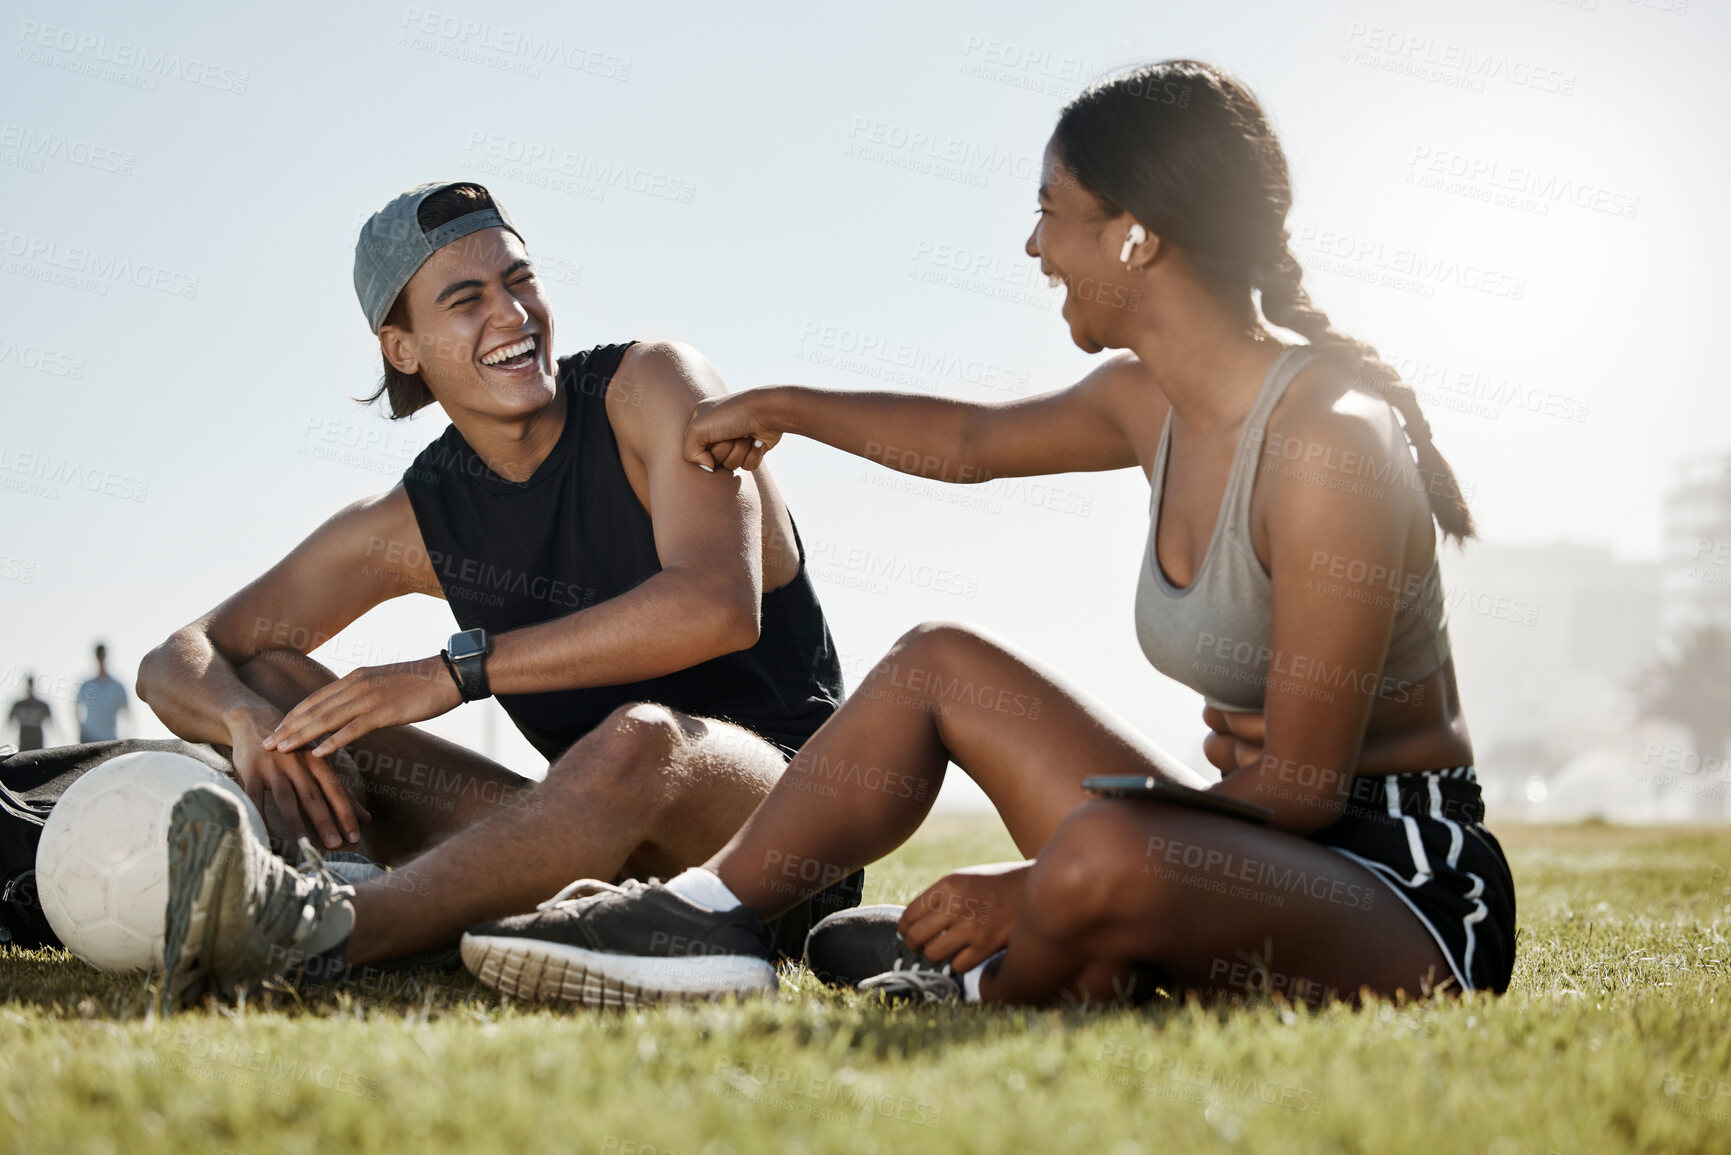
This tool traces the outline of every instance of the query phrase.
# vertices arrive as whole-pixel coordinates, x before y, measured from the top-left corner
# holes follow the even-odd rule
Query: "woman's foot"
[[[926,971],[949,974],[948,963],[933,963],[904,943],[897,927],[905,907],[895,905],[872,905],[839,912],[818,922],[807,936],[804,953],[806,965],[821,981],[829,985],[858,988],[866,980],[890,971]]]

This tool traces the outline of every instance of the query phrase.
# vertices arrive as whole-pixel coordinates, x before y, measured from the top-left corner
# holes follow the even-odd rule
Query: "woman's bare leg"
[[[1369,870],[1315,842],[1233,819],[1146,801],[1095,801],[1072,812],[1031,869],[1002,964],[982,978],[981,995],[987,1001],[1037,1005],[1067,998],[1106,1000],[1122,995],[1132,960],[1156,964],[1179,992],[1284,996],[1296,1004],[1355,998],[1362,987],[1386,996],[1402,990],[1415,998],[1445,985],[1452,972],[1435,940],[1395,893]]]
[[[1205,781],[1098,703],[1008,644],[977,629],[948,622],[918,626],[900,639],[835,715],[807,742],[752,818],[707,865],[753,911],[766,919],[893,850],[916,830],[933,804],[949,761],[963,767],[991,799],[1020,851],[1031,857],[1040,851],[1069,813],[1086,800],[1080,781],[1089,773],[1156,774],[1201,787]]]
[[[1283,994],[1297,1002],[1352,997],[1361,989],[1418,994],[1445,985],[1451,972],[1434,940],[1394,893],[1370,872],[1315,842],[1235,820],[1154,802],[1089,801],[1079,782],[1093,773],[1161,774],[1198,787],[1206,782],[1065,681],[999,640],[969,627],[939,623],[920,626],[899,640],[837,714],[807,743],[752,818],[707,865],[757,914],[766,918],[901,845],[927,815],[949,761],[965,769],[990,797],[1023,855],[1034,857],[1002,964],[982,982],[984,998],[1036,1005],[1066,997],[1108,999],[1122,996],[1134,962],[1156,964],[1180,990]]]

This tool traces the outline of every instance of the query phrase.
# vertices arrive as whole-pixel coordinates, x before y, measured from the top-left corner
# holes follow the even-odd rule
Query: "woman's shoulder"
[[[1352,363],[1321,355],[1300,370],[1270,414],[1266,425],[1264,455],[1323,468],[1357,467],[1366,457],[1397,463],[1411,458],[1405,433],[1387,396],[1359,375]]]
[[[1420,547],[1417,526],[1429,524],[1430,512],[1423,479],[1402,425],[1384,394],[1361,380],[1354,369],[1328,360],[1305,366],[1268,418],[1252,506],[1253,538],[1270,561],[1277,529],[1286,540],[1311,549],[1308,534],[1344,531],[1368,550],[1372,540],[1408,538],[1415,557]]]

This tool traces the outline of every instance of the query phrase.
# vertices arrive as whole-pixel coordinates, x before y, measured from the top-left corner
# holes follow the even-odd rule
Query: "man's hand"
[[[323,759],[348,744],[378,729],[417,722],[439,716],[462,703],[461,695],[441,656],[384,666],[359,668],[302,699],[263,742],[264,749],[288,753],[317,740],[311,756]]]
[[[781,438],[783,431],[771,428],[765,420],[752,390],[740,393],[709,398],[699,401],[692,413],[685,432],[684,458],[705,468],[755,470],[765,455]]]
[[[306,815],[326,848],[339,848],[345,835],[350,842],[358,841],[361,822],[371,822],[371,815],[353,797],[325,759],[308,754],[265,750],[264,739],[281,717],[267,708],[256,713],[238,709],[227,718],[233,763],[247,794],[262,815],[267,792],[286,822],[291,843],[307,835]]]
[[[976,866],[948,874],[909,903],[897,925],[904,943],[936,964],[948,959],[952,970],[959,974],[979,964],[1004,947],[1018,912],[1031,862],[1023,861]]]

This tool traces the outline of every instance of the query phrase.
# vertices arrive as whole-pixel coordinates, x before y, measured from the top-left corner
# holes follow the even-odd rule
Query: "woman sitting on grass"
[[[1150,525],[1134,610],[1139,641],[1154,667],[1205,695],[1206,757],[1223,775],[1212,785],[1035,659],[974,627],[936,622],[909,631],[802,750],[751,819],[715,859],[662,885],[579,883],[536,913],[475,927],[463,942],[469,967],[504,990],[602,1004],[775,988],[763,921],[902,844],[924,819],[952,760],[983,787],[1027,861],[962,870],[939,881],[899,916],[904,948],[861,957],[892,972],[863,985],[939,997],[1025,1004],[1122,997],[1140,976],[1175,992],[1283,992],[1295,1000],[1507,987],[1513,965],[1515,900],[1507,864],[1483,817],[1443,616],[1437,537],[1470,538],[1473,521],[1409,386],[1311,303],[1285,227],[1291,198],[1286,160],[1255,97],[1235,79],[1209,65],[1178,60],[1135,70],[1090,88],[1065,107],[1046,151],[1037,223],[1025,249],[1067,293],[1061,314],[1083,350],[1124,349],[1069,389],[1000,405],[786,385],[703,402],[688,428],[687,457],[707,467],[753,468],[784,433],[797,433],[910,473],[976,479],[1139,467],[1152,484]],[[1151,775],[1272,810],[1267,825],[1168,801],[1088,798],[1081,781],[1088,774]],[[1269,325],[1306,339],[1284,345]]]

